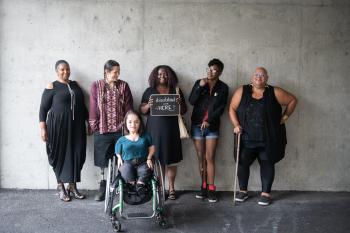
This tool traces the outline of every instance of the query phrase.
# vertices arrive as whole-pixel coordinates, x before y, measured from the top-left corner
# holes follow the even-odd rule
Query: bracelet
[[[290,117],[286,114],[284,114],[282,117],[283,120],[285,121]]]

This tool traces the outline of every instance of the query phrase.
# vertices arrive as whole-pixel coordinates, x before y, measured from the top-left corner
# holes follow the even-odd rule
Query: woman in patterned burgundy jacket
[[[122,127],[124,116],[128,111],[133,109],[133,100],[131,92],[127,82],[118,79],[120,74],[120,67],[119,63],[113,60],[108,60],[104,66],[104,79],[96,81],[92,84],[90,98],[89,125],[94,134],[94,164],[101,168],[101,172],[102,178],[100,184],[99,190],[95,197],[95,201],[103,201],[105,196],[105,190],[106,182],[104,179],[104,170],[108,165],[108,161],[114,154],[114,146],[116,142],[122,134]]]

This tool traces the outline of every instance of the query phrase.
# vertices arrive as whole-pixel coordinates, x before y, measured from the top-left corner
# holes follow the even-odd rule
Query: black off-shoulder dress
[[[39,116],[40,122],[46,122],[47,127],[48,139],[46,143],[46,147],[49,163],[53,168],[58,182],[70,183],[75,182],[80,182],[81,178],[81,170],[86,158],[86,130],[85,121],[88,116],[86,106],[85,106],[83,93],[81,89],[75,81],[70,81],[68,85],[57,81],[53,82],[53,89],[45,89],[42,95]]]

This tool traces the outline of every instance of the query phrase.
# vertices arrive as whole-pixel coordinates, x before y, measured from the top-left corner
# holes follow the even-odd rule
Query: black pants
[[[270,193],[272,185],[274,180],[275,170],[274,163],[270,162],[267,157],[264,147],[252,148],[245,148],[241,148],[239,161],[238,168],[238,173],[239,185],[241,190],[247,190],[251,164],[256,160],[257,158],[260,166],[260,172],[262,187],[262,192]]]
[[[119,169],[121,175],[125,181],[129,183],[132,182],[139,181],[145,184],[149,180],[151,173],[150,169],[147,164],[146,160],[148,159],[146,158],[142,159],[136,159],[128,161],[127,160],[123,162],[123,164]]]
[[[99,132],[95,132],[94,135],[94,165],[100,167],[100,168],[104,168],[108,167],[108,160],[114,156],[115,152],[115,145],[117,141],[122,135],[121,133],[111,133],[99,134]]]

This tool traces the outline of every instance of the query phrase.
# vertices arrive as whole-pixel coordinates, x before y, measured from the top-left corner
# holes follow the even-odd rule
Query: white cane
[[[236,164],[235,169],[234,186],[234,206],[236,203],[236,195],[237,189],[236,191],[237,185],[238,169],[239,158],[240,148],[240,143],[241,133],[238,133],[237,135],[237,139],[236,156]]]

